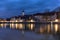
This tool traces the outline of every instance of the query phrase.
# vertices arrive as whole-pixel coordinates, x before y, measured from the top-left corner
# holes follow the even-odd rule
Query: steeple
[[[24,13],[24,9],[22,12],[22,16],[26,15]]]

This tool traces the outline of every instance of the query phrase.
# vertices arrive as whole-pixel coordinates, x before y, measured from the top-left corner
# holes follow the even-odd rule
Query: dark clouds
[[[20,15],[22,10],[24,9],[25,10],[25,14],[30,14],[38,12],[42,12],[46,10],[47,9],[51,10],[50,11],[54,9],[59,6],[60,6],[60,0],[0,0],[0,17],[6,18],[7,17],[15,16],[16,15]]]

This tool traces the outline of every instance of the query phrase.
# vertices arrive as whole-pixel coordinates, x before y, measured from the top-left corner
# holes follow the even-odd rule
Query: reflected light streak
[[[50,31],[50,25],[48,23],[48,34]]]
[[[58,24],[55,24],[55,32],[59,31],[58,30]],[[58,22],[58,19],[56,19],[55,22]]]
[[[3,28],[3,24],[1,24],[2,29]]]
[[[23,24],[19,24],[19,29],[23,29]]]
[[[34,24],[31,24],[31,30],[33,30]],[[33,22],[35,21],[31,19],[30,23],[31,22]]]
[[[31,24],[31,30],[33,30],[34,24]]]
[[[40,33],[43,33],[43,28],[40,27]]]
[[[16,25],[16,30],[18,28],[18,24],[14,24]],[[18,22],[18,20],[15,21]]]
[[[23,24],[19,24],[19,29],[23,29],[24,25]],[[23,22],[23,20],[20,20],[20,22]]]
[[[59,31],[58,30],[58,26],[59,25],[55,24],[55,32]]]
[[[11,27],[12,28],[14,28],[14,24],[12,22]]]

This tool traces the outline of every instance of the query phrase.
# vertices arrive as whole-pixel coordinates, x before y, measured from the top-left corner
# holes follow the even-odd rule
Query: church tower
[[[23,17],[25,14],[23,9],[22,14]]]

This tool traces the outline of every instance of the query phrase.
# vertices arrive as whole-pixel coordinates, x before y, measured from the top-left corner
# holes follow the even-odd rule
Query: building
[[[10,24],[10,28],[22,29],[27,29],[32,30],[34,26],[34,24],[23,24],[24,21],[25,22],[35,22],[34,17],[33,19],[32,15],[24,15],[24,11],[22,11],[22,15],[11,17],[10,22],[22,22],[23,23],[18,24],[12,24],[14,23]]]
[[[7,24],[0,23],[0,27],[2,27],[3,28],[4,27],[5,29]],[[0,22],[6,22],[8,20],[1,18],[0,17]]]

